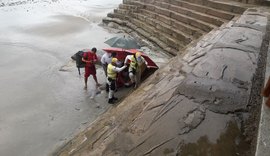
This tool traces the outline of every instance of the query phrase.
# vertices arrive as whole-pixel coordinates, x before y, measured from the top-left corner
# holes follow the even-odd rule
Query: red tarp
[[[136,53],[137,52],[139,51],[136,49],[130,49],[128,50],[120,48],[104,48],[103,50],[110,53],[115,52],[116,52],[117,55],[116,56],[118,60],[124,62],[125,59],[127,55],[131,55]],[[153,68],[157,69],[158,67],[147,55],[142,52],[141,51],[143,58],[144,56],[145,61],[148,63],[147,67],[149,68]]]

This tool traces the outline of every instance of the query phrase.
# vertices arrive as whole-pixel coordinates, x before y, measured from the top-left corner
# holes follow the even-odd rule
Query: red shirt
[[[86,66],[93,66],[96,61],[98,60],[97,56],[94,52],[90,51],[86,52],[85,52],[83,56],[84,59],[88,61],[92,61],[93,63],[88,62],[87,61]]]

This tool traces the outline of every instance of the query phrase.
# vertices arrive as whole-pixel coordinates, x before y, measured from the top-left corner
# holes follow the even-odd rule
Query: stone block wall
[[[210,31],[221,26],[223,24],[228,22],[236,16],[242,14],[246,8],[217,1],[201,0],[123,0],[123,4],[120,4],[118,8],[114,10],[114,12],[108,14],[108,17],[103,19],[104,23],[114,22],[135,32],[156,44],[164,50],[173,55],[181,54],[183,50],[188,45]]]

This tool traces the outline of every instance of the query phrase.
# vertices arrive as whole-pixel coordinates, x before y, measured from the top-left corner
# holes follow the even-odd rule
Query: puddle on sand
[[[236,122],[232,121],[228,121],[227,128],[225,132],[221,133],[220,137],[217,139],[216,143],[212,143],[206,135],[199,138],[197,142],[193,143],[189,143],[182,145],[180,151],[177,155],[182,156],[237,156],[242,155],[246,152],[245,151],[249,149],[249,143],[245,142],[245,139],[240,130]]]

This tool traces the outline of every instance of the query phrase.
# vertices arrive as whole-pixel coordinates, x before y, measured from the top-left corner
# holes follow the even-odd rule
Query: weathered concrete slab
[[[259,62],[260,49],[264,36],[267,19],[266,14],[258,9],[256,14],[260,14],[257,20],[257,16],[249,15],[249,10],[243,16],[223,27],[206,35],[200,42],[186,50],[186,54],[184,57],[178,56],[172,59],[169,64],[160,69],[120,104],[116,106],[101,117],[88,129],[77,137],[78,140],[73,140],[57,153],[57,155],[64,155],[68,154],[81,155],[163,155],[186,155],[190,154],[205,155],[209,154],[218,155],[243,155],[250,151],[250,143],[246,137],[249,133],[243,131],[246,121],[251,114],[248,108],[250,94],[251,96],[253,78]],[[261,28],[254,30],[250,24]],[[247,22],[247,20],[259,21],[253,23]],[[240,27],[236,26],[241,23]]]
[[[270,108],[265,105],[265,102],[266,98],[264,98],[263,102],[262,100],[261,114],[259,126],[257,142],[256,152],[256,156],[268,156],[270,152],[270,139],[269,135],[270,129]],[[265,85],[270,75],[270,47],[268,47],[267,58],[266,70],[265,77]]]

